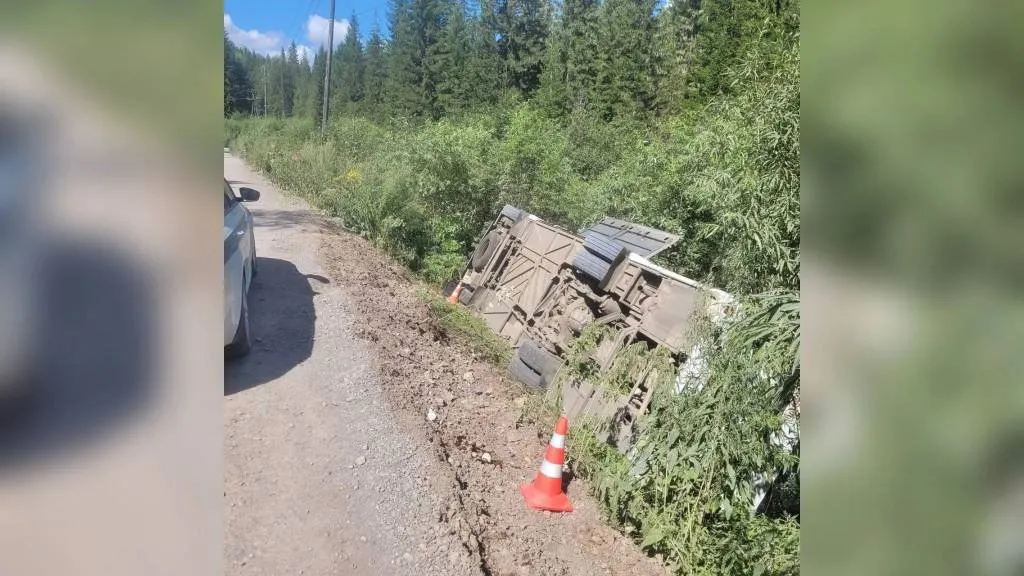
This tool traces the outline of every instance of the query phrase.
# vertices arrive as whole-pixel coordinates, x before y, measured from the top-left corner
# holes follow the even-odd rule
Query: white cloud
[[[308,40],[314,45],[318,47],[327,45],[330,25],[330,20],[318,15],[311,15],[308,19],[306,24],[307,36]],[[334,20],[334,46],[337,47],[345,38],[349,29],[349,22],[343,19],[339,20]]]
[[[280,54],[281,49],[286,47],[288,43],[284,35],[278,32],[262,32],[256,29],[246,30],[239,27],[234,23],[230,15],[225,12],[224,17],[224,27],[231,41],[240,46],[264,55],[273,55]]]
[[[300,60],[302,60],[304,55],[306,63],[311,66],[315,57],[316,51],[309,46],[300,44],[296,46],[297,50]]]
[[[287,50],[292,40],[280,32],[269,31],[265,32],[254,29],[248,30],[241,28],[235,24],[230,14],[224,13],[224,27],[230,39],[237,45],[249,49],[259,54],[274,56],[280,55],[282,49]],[[328,19],[313,14],[307,21],[307,38],[310,44],[302,44],[296,43],[296,48],[300,58],[304,55],[307,63],[311,66],[319,46],[326,46],[329,23]],[[346,20],[336,20],[334,43],[336,47],[343,41],[350,26]]]

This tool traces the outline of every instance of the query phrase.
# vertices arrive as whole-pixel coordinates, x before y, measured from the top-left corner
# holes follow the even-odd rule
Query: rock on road
[[[462,545],[438,523],[438,499],[424,475],[431,452],[421,439],[403,432],[386,407],[367,345],[352,334],[359,327],[343,288],[333,285],[321,265],[319,230],[306,204],[282,195],[238,159],[225,153],[224,174],[233,185],[250,185],[263,193],[259,202],[248,205],[254,215],[259,272],[249,296],[254,346],[249,357],[225,365],[225,566],[227,574],[306,575],[367,574],[479,574],[481,568],[460,552]]]

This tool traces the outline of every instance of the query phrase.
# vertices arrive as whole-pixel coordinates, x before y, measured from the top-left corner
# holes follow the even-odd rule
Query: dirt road
[[[255,217],[259,273],[250,296],[254,350],[248,357],[225,366],[225,560],[227,574],[306,575],[367,574],[664,574],[664,568],[603,522],[597,507],[578,480],[568,487],[577,511],[568,515],[551,515],[525,509],[516,484],[531,479],[543,455],[546,434],[517,424],[526,392],[503,379],[502,371],[474,358],[434,324],[407,273],[357,237],[344,232],[297,199],[283,195],[227,152],[224,159],[225,178],[234,183],[250,185],[262,191],[262,199],[251,207]],[[430,422],[424,417],[429,409],[439,416]]]

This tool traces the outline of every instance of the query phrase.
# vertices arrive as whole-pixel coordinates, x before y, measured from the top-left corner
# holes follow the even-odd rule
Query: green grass
[[[506,341],[492,332],[486,325],[482,319],[476,316],[465,306],[449,304],[441,295],[422,285],[417,292],[418,297],[426,303],[430,312],[445,333],[466,345],[478,356],[499,367],[506,367],[512,358],[512,348]]]

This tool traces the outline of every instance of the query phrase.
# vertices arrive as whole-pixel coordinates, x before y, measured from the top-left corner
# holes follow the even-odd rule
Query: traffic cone
[[[533,482],[529,484],[521,484],[520,489],[527,505],[533,509],[560,512],[572,512],[572,505],[567,496],[562,490],[561,480],[565,454],[565,440],[568,430],[568,418],[562,415],[556,424],[555,431],[549,443],[544,460]]]
[[[451,294],[447,299],[448,303],[453,305],[458,303],[458,299],[460,295],[462,290],[462,285],[460,281],[456,287]]]

